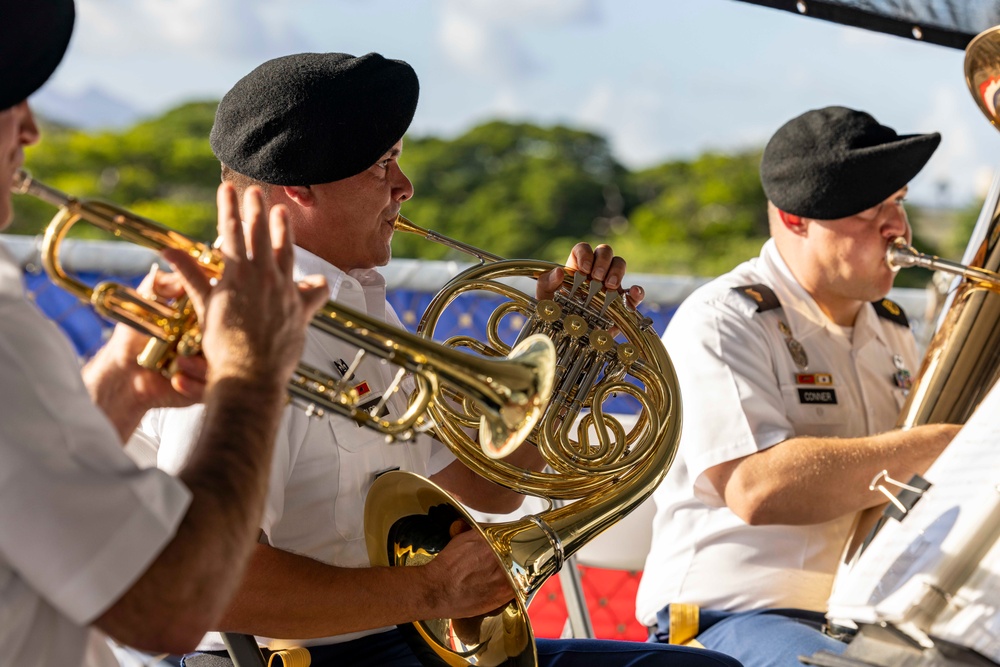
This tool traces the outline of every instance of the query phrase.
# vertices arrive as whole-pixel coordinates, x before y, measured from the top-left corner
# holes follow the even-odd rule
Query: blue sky
[[[902,133],[942,131],[942,147],[912,186],[911,198],[924,203],[963,204],[984,190],[1000,157],[1000,136],[980,114],[964,85],[962,51],[844,27],[731,0],[77,0],[79,18],[68,56],[48,86],[58,93],[75,93],[96,87],[150,114],[190,99],[217,99],[239,78],[268,58],[299,51],[377,52],[412,63],[421,79],[421,98],[411,133],[453,136],[482,121],[499,117],[545,124],[563,123],[596,131],[608,137],[618,159],[633,168],[711,150],[725,151],[760,145],[787,119],[807,109],[836,103],[864,109]]]

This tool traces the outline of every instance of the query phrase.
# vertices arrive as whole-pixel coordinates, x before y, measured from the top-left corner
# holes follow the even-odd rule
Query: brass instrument
[[[987,289],[1000,290],[1000,274],[993,271],[966,265],[941,258],[937,256],[919,252],[902,237],[897,237],[890,244],[886,251],[886,262],[892,271],[897,272],[902,268],[917,267],[947,273],[965,278],[971,282]]]
[[[446,345],[470,347],[485,355],[504,355],[510,347],[501,334],[501,321],[510,316],[524,319],[517,341],[541,332],[552,339],[558,354],[554,397],[529,439],[549,467],[541,473],[486,456],[461,428],[475,422],[475,409],[459,396],[430,406],[438,435],[463,463],[484,478],[514,491],[548,499],[550,509],[505,523],[477,524],[469,513],[445,491],[421,477],[401,471],[380,475],[369,492],[365,509],[365,536],[372,565],[421,565],[432,559],[449,540],[449,527],[454,519],[463,519],[488,542],[509,577],[513,600],[499,609],[473,619],[427,619],[401,627],[419,657],[427,665],[535,665],[538,657],[526,608],[541,585],[579,549],[646,499],[664,477],[676,453],[681,427],[679,387],[669,358],[650,321],[625,304],[619,292],[604,293],[599,281],[587,281],[581,272],[570,273],[553,299],[540,301],[511,287],[511,281],[535,277],[559,265],[538,261],[504,259],[419,227],[401,216],[395,226],[478,257],[481,263],[458,274],[432,299],[417,330],[432,337],[445,309],[468,292],[483,291],[505,298],[489,318],[485,344],[462,336],[447,340]],[[631,396],[642,408],[633,428],[627,429],[602,407],[613,394]],[[612,332],[617,329],[626,340],[618,342]]]
[[[906,251],[894,252],[897,242],[889,249],[895,259],[962,276],[950,295],[950,302],[927,349],[920,370],[899,418],[898,425],[903,428],[929,423],[964,423],[1000,376],[1000,277],[1000,248],[997,244],[1000,218],[1000,207],[996,200],[988,201],[965,253],[965,264],[954,263],[936,257],[917,254],[904,260],[900,256]],[[965,76],[967,85],[978,105],[995,127],[1000,120],[993,97],[1000,75],[1000,29],[994,28],[979,35],[967,46],[965,58]]]
[[[993,213],[990,224],[991,230],[980,247],[975,250],[975,264],[967,265],[916,252],[901,239],[896,239],[887,250],[887,260],[891,266],[918,266],[953,274],[963,278],[952,291],[950,306],[942,318],[924,356],[921,367],[897,422],[898,429],[929,423],[964,423],[1000,375],[1000,360],[995,351],[1000,343],[1000,276],[1000,253],[995,246],[997,212]]]
[[[516,447],[537,422],[551,394],[555,352],[551,343],[545,336],[532,336],[511,350],[507,360],[480,357],[457,351],[330,301],[315,314],[310,326],[362,349],[341,380],[301,362],[289,382],[288,391],[293,398],[304,403],[310,414],[320,414],[325,410],[346,416],[385,435],[389,439],[412,439],[415,430],[428,424],[427,414],[446,388],[468,396],[478,415],[482,445],[490,451],[508,451]],[[60,209],[45,231],[41,252],[43,265],[53,281],[95,308],[100,314],[131,326],[153,337],[139,361],[144,367],[169,372],[170,361],[178,354],[191,355],[200,351],[200,333],[194,312],[184,297],[171,304],[144,297],[128,286],[106,281],[92,288],[66,273],[60,259],[61,246],[71,227],[81,220],[130,242],[158,251],[168,248],[180,249],[197,259],[209,276],[221,276],[224,258],[219,250],[121,208],[103,202],[78,200],[32,179],[26,172],[20,171],[15,174],[12,191],[32,195]],[[415,374],[417,388],[404,415],[394,420],[379,416],[377,408],[369,411],[357,407],[358,395],[348,381],[365,353],[370,353]]]
[[[1000,232],[1000,199],[988,198],[966,251],[964,265],[915,252],[901,239],[895,240],[887,250],[887,261],[891,267],[918,266],[952,273],[962,277],[949,296],[949,304],[925,353],[921,366],[897,421],[898,429],[931,423],[964,424],[1000,376],[1000,247],[997,243]],[[980,34],[966,47],[965,66],[966,83],[978,106],[994,126],[1000,127],[996,93],[1000,90],[1000,26]],[[861,513],[845,552],[845,563],[853,560],[873,537],[881,510],[878,506]]]

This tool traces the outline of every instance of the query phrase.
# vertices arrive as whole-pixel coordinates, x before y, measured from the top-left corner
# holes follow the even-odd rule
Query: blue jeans
[[[637,642],[582,639],[537,639],[536,643],[540,667],[741,667],[736,660],[716,652],[703,649]],[[342,643],[310,648],[313,667],[423,667],[397,629],[389,631]],[[185,664],[189,667],[224,664],[213,660],[206,654],[196,654],[185,658]]]
[[[840,655],[846,649],[846,644],[824,634],[822,630],[825,620],[823,613],[796,609],[766,609],[743,612],[729,612],[701,609],[697,641],[707,648],[735,657],[746,667],[803,667],[798,656],[810,656],[821,650]],[[657,613],[658,629],[652,641],[667,642],[669,630],[669,606]]]

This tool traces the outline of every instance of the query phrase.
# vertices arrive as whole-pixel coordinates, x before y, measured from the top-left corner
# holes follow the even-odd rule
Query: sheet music
[[[982,560],[969,580],[952,599],[950,603],[931,628],[930,633],[933,637],[947,640],[973,649],[986,656],[995,662],[1000,662],[1000,614],[997,609],[1000,604],[1000,543],[996,543]]]
[[[829,602],[829,616],[834,619],[849,619],[863,623],[886,621],[895,623],[924,622],[920,615],[934,610],[935,589],[942,584],[957,586],[977,564],[965,562],[974,554],[977,562],[1000,531],[1000,495],[996,489],[1000,476],[1000,388],[998,384],[986,397],[965,426],[924,476],[932,485],[901,522],[888,521],[850,571],[839,575]],[[984,560],[970,582],[965,586],[988,586],[979,598],[1000,603],[1000,550],[993,548],[989,552],[995,566]],[[950,620],[969,629],[977,623],[968,605],[962,616]],[[934,630],[955,634],[943,626]],[[995,567],[998,572],[985,573],[989,567]]]

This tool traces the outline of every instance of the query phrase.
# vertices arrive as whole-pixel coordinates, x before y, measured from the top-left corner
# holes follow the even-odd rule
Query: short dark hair
[[[265,195],[269,194],[271,186],[270,184],[257,180],[236,171],[223,163],[221,163],[221,181],[233,185],[241,199],[246,190],[252,186],[256,186],[260,188]]]

